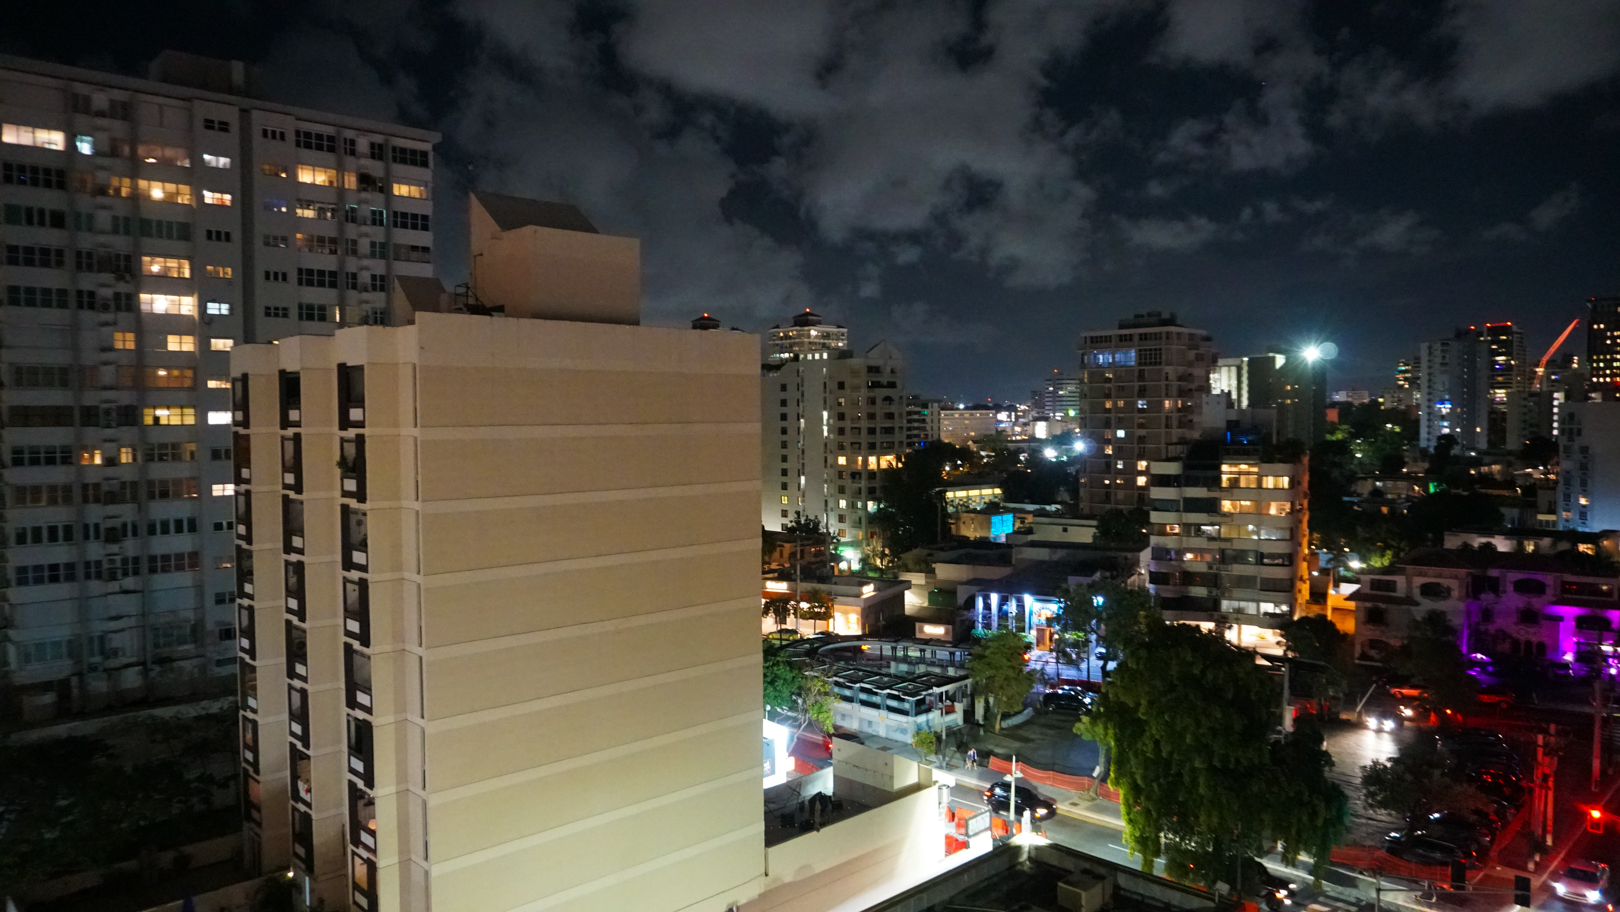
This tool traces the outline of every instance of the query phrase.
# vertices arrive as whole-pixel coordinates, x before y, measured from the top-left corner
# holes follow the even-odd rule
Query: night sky
[[[857,348],[888,338],[910,358],[914,390],[960,398],[1021,397],[1052,368],[1073,369],[1075,336],[1144,309],[1172,310],[1213,333],[1223,356],[1257,353],[1267,345],[1335,341],[1332,387],[1385,388],[1395,358],[1461,324],[1509,319],[1526,325],[1535,358],[1592,295],[1620,293],[1620,2],[1593,0],[1454,2],[866,2],[862,0],[679,0],[586,4],[526,1],[259,3],[14,3],[0,37],[2,51],[137,75],[164,46],[258,64],[263,97],[439,129],[439,260],[447,282],[465,277],[464,187],[576,201],[603,230],[642,238],[647,322],[674,326],[704,310],[756,332],[807,306],[850,326]]]

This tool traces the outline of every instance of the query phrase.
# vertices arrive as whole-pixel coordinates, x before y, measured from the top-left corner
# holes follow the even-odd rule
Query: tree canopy
[[[1305,661],[1309,665],[1296,665],[1290,687],[1295,694],[1315,698],[1327,698],[1343,690],[1354,662],[1354,642],[1324,615],[1304,615],[1285,622],[1281,629],[1288,655]]]
[[[832,691],[825,679],[806,673],[784,655],[779,646],[766,641],[763,645],[763,701],[765,708],[798,718],[801,728],[813,723],[826,732],[833,731]]]
[[[1396,652],[1394,664],[1397,670],[1412,677],[1427,690],[1430,701],[1442,708],[1462,710],[1472,706],[1478,690],[1477,682],[1468,672],[1468,664],[1458,645],[1458,631],[1443,611],[1431,610],[1412,621],[1405,638]]]
[[[1068,663],[1084,658],[1084,652],[1092,642],[1103,647],[1110,656],[1118,656],[1125,644],[1140,636],[1150,625],[1161,621],[1161,612],[1157,602],[1150,592],[1107,579],[1076,586],[1064,586],[1059,590],[1060,608],[1056,621],[1057,633],[1055,645],[1063,662]],[[1106,677],[1108,665],[1105,658],[1103,670]]]
[[[984,696],[991,701],[990,713],[995,731],[999,731],[1001,713],[1008,711],[1017,711],[1033,688],[1036,675],[1028,670],[1026,656],[1029,645],[1022,635],[1004,629],[982,640],[969,657],[968,670],[975,686],[975,692]]]
[[[883,555],[878,555],[885,567],[907,551],[940,541],[943,537],[943,501],[940,492],[947,470],[977,462],[979,457],[973,451],[947,443],[932,443],[900,454],[897,467],[881,470],[882,499],[873,515],[873,524],[881,535]]]
[[[819,588],[810,588],[798,595],[795,609],[797,618],[811,622],[813,631],[815,624],[830,621],[834,612],[835,602],[831,595]]]
[[[1275,842],[1291,864],[1304,851],[1323,858],[1342,836],[1349,809],[1343,791],[1326,776],[1332,761],[1313,725],[1274,738],[1280,719],[1280,686],[1255,661],[1254,654],[1234,647],[1223,638],[1188,625],[1151,623],[1125,645],[1123,659],[1080,729],[1108,748],[1113,758],[1110,783],[1120,790],[1126,844],[1148,870],[1162,856],[1175,876],[1197,883],[1231,882],[1241,861],[1266,854]]]
[[[1478,790],[1449,771],[1434,738],[1420,738],[1403,747],[1396,756],[1388,760],[1376,760],[1362,767],[1361,781],[1365,801],[1369,807],[1403,817],[1420,817],[1436,811],[1463,812],[1488,806],[1489,802]]]
[[[1141,550],[1149,545],[1150,514],[1143,508],[1121,509],[1116,508],[1106,511],[1099,517],[1095,535],[1095,543],[1106,546],[1131,550]]]

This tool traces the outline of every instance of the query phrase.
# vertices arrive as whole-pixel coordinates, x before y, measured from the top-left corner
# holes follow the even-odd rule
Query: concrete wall
[[[764,891],[758,898],[742,905],[742,912],[822,912],[870,891],[875,901],[938,873],[945,868],[944,837],[937,790],[929,787],[811,833],[804,834],[767,850]],[[950,864],[960,863],[977,854],[971,850],[952,857]]]
[[[636,325],[640,322],[640,272],[638,239],[528,225],[501,232],[473,195],[470,202],[473,284],[484,305],[505,307],[507,316]]]

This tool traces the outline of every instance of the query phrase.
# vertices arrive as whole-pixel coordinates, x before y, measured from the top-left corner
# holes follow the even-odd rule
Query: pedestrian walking
[[[966,763],[968,770],[977,769],[978,763],[978,756],[976,748],[970,748],[966,755]]]

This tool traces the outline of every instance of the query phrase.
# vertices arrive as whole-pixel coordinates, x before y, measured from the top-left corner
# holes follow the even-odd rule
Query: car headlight
[[[1586,897],[1588,901],[1595,902],[1601,898],[1601,891],[1596,889],[1588,889],[1586,892]]]
[[[1553,885],[1556,893],[1563,895],[1568,890],[1562,882],[1556,882]]]

